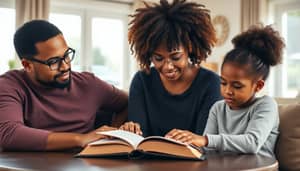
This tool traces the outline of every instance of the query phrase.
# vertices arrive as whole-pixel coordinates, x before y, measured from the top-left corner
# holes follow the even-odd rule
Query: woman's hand
[[[139,124],[137,123],[135,123],[131,121],[129,122],[127,122],[122,125],[121,125],[119,129],[132,132],[139,135],[142,135],[142,132]]]
[[[173,129],[165,135],[165,137],[173,139],[184,143],[191,144],[198,146],[198,147],[207,146],[208,142],[208,140],[206,136],[202,136],[198,135],[186,130],[174,129]]]

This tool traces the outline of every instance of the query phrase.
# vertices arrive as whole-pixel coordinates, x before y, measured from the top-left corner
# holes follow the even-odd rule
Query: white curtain
[[[50,0],[15,0],[16,10],[16,28],[17,28],[26,22],[35,19],[43,19],[48,20],[50,7]]]
[[[268,0],[241,0],[241,31],[244,31],[248,29],[249,27],[250,26],[256,24],[261,23],[265,24],[267,20],[268,8]]]
[[[18,28],[24,23],[31,20],[36,19],[43,19],[48,20],[50,7],[50,0],[15,0],[16,18],[16,29]],[[15,56],[16,66],[16,68],[21,68],[21,64],[20,61],[17,56]]]

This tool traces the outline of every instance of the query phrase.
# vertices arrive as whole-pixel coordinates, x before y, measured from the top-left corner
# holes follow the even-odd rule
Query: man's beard
[[[48,82],[41,80],[37,78],[36,79],[39,83],[47,87],[56,88],[63,89],[70,86],[71,82],[71,69],[69,69],[65,71],[61,71],[59,74],[55,75],[53,81],[48,81]],[[69,79],[68,79],[63,82],[59,82],[57,81],[58,77],[59,77],[65,73],[67,72],[70,72],[69,77]]]

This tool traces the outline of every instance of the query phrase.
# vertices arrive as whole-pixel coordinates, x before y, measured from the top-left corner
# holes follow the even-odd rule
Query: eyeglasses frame
[[[32,58],[28,58],[28,60],[36,62],[42,64],[47,65],[50,69],[51,70],[57,70],[61,67],[62,61],[63,61],[68,64],[72,61],[73,61],[73,60],[75,56],[75,51],[76,53],[75,49],[68,47],[68,48],[65,52],[63,56],[64,57],[57,57],[59,56],[53,57],[52,57],[49,59],[45,61],[44,61],[31,57]],[[53,59],[54,58],[60,58],[60,60],[57,68],[54,68],[56,69],[50,68],[52,67],[50,66],[54,64],[50,64],[49,60]],[[70,61],[67,62],[66,59],[70,53],[67,53],[70,49],[73,54],[71,58],[70,57]]]

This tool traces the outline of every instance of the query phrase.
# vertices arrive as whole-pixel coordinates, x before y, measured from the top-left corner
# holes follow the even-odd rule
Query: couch
[[[279,137],[277,142],[275,151],[277,159],[279,163],[280,171],[300,171],[300,99],[292,99],[276,98],[279,107],[280,123],[279,129],[280,133]]]

